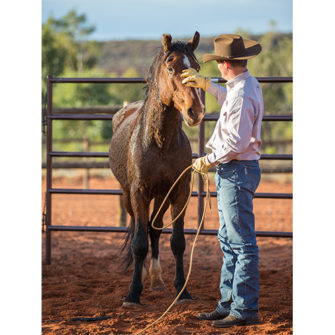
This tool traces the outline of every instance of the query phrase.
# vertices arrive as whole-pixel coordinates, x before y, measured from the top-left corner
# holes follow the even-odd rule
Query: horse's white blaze
[[[202,109],[204,109],[204,106],[201,99],[201,89],[199,88],[194,88],[194,91],[201,104]],[[185,55],[184,54],[183,60],[183,64],[188,68],[192,67],[191,66],[191,64],[189,58]]]
[[[191,66],[191,64],[188,57],[185,55],[184,54],[183,61],[184,65],[188,68],[192,67]]]

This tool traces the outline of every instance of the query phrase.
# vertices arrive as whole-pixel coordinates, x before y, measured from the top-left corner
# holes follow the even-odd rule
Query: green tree
[[[58,19],[53,18],[52,16],[48,18],[47,22],[42,25],[42,75],[44,81],[47,74],[55,76],[62,74],[67,67],[80,73],[87,69],[91,69],[96,65],[98,57],[101,56],[101,47],[100,43],[93,41],[87,41],[87,37],[95,30],[94,26],[86,26],[86,16],[83,14],[78,16],[75,10],[72,10],[62,18]],[[43,86],[45,88],[45,81]]]
[[[112,84],[92,84],[86,83],[84,84],[58,84],[54,86],[53,103],[54,107],[81,107],[105,105],[113,106],[122,104],[122,99],[113,93]],[[88,137],[95,140],[101,139],[101,134],[104,123],[108,123],[110,121],[81,121],[64,120],[60,121],[54,121],[54,138],[73,138]],[[100,69],[95,68],[81,72],[81,76],[86,77],[107,77],[111,75]],[[63,73],[65,77],[78,77],[78,73],[75,71],[67,70]]]
[[[69,56],[67,60],[67,64],[72,69],[81,72],[85,69],[92,68],[96,64],[98,55],[100,57],[100,50],[99,43],[86,41],[88,36],[95,31],[95,27],[93,25],[89,26],[86,23],[87,19],[85,14],[78,15],[75,10],[71,10],[70,12],[60,19],[55,19],[51,18],[52,26],[58,34],[63,34],[68,37],[68,40],[72,42],[68,45]]]
[[[122,105],[125,103],[129,103],[140,100],[143,100],[144,96],[144,84],[111,84],[111,91],[113,95],[118,98]],[[102,124],[101,133],[102,138],[106,139],[110,139],[113,133],[112,130],[112,121],[106,121]],[[122,77],[127,78],[136,78],[140,77],[140,73],[136,69],[131,67],[126,70],[122,75]]]
[[[66,64],[66,60],[68,56],[68,50],[59,35],[52,27],[52,21],[50,18],[42,27],[42,88],[44,93],[46,89],[46,76],[49,74],[53,76],[57,76],[63,73]]]
[[[144,84],[114,84],[112,88],[113,93],[117,96],[124,102],[130,103],[138,100],[142,100],[144,97]],[[137,78],[141,77],[139,71],[132,67],[131,67],[124,71],[121,77],[126,78]]]
[[[93,70],[100,55],[101,49],[100,43],[93,41],[86,41],[87,37],[95,30],[94,26],[90,26],[86,24],[86,15],[78,15],[74,9],[58,20],[51,16],[42,27],[42,96],[45,96],[46,88],[46,75],[58,76],[61,75],[72,77],[104,77],[109,76],[105,71]],[[60,84],[54,86],[54,93],[53,102],[55,107],[75,107],[101,105],[120,103],[122,100],[115,98],[107,85],[79,84]],[[76,123],[72,121],[56,121],[54,127],[54,134],[56,138],[69,137],[91,136],[96,137],[100,137],[101,122],[93,121],[79,121]]]
[[[275,24],[272,22],[272,30],[261,36],[259,41],[262,46],[262,51],[259,55],[248,62],[248,67],[251,73],[255,76],[263,77],[270,76],[279,77],[292,76],[293,72],[292,60],[293,50],[292,40],[291,36],[283,35],[275,30]],[[269,115],[292,114],[293,102],[292,84],[288,83],[275,83],[271,84],[265,83],[260,85],[262,86],[264,101],[265,114]],[[262,136],[263,140],[273,140],[286,138],[292,140],[292,122],[264,122],[262,126]]]

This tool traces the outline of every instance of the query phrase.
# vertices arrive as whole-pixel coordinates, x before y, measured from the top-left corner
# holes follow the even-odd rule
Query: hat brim
[[[228,57],[212,54],[204,54],[203,58],[203,62],[205,63],[209,61],[216,60],[242,60],[249,59],[254,57],[260,53],[262,49],[260,44],[257,42],[252,40],[244,39],[245,50],[243,54],[238,56],[239,57]]]

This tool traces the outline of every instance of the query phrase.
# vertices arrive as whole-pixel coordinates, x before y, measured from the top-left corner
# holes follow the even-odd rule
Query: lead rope
[[[151,224],[152,229],[161,230],[169,226],[175,222],[180,216],[184,211],[189,203],[193,188],[194,180],[194,176],[197,171],[201,176],[206,185],[206,200],[204,209],[202,217],[195,237],[193,243],[190,256],[190,261],[188,273],[183,287],[178,294],[174,300],[163,314],[157,319],[142,330],[136,333],[135,335],[138,335],[144,332],[160,321],[169,311],[174,305],[186,287],[191,273],[193,259],[193,255],[196,242],[203,223],[208,204],[211,207],[209,187],[209,182],[208,175],[197,170],[192,170],[190,192],[187,200],[184,207],[175,219],[164,227],[157,227],[153,225],[155,221],[162,208],[175,186],[181,178],[188,170],[192,168],[192,165],[188,166],[180,175],[172,186],[164,199]]]

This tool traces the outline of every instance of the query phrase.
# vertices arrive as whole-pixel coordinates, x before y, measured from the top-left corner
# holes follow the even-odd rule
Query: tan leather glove
[[[204,157],[197,158],[194,162],[192,167],[196,172],[203,173],[207,174],[209,169],[211,168],[212,164],[208,162],[207,158],[206,157],[208,156],[202,156]]]
[[[205,92],[209,88],[210,82],[210,78],[205,77],[199,74],[196,70],[192,68],[188,68],[188,69],[182,71],[181,77],[185,79],[181,82],[187,86],[192,87],[200,88],[204,90]]]

